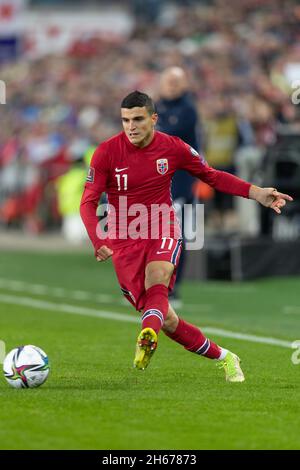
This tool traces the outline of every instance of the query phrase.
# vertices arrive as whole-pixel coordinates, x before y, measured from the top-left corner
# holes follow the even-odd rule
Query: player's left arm
[[[277,214],[281,214],[281,209],[286,205],[286,201],[293,201],[293,198],[287,194],[281,193],[274,188],[261,188],[255,185],[251,185],[249,191],[249,199],[255,200],[264,206],[269,207],[274,210]]]
[[[291,201],[294,199],[290,196],[279,192],[274,188],[261,188],[245,181],[244,180],[224,171],[217,170],[209,166],[202,155],[201,155],[188,145],[179,139],[181,146],[181,164],[180,168],[184,169],[208,184],[217,190],[225,193],[234,195],[255,200],[264,206],[273,209],[276,213],[280,214],[287,201]]]

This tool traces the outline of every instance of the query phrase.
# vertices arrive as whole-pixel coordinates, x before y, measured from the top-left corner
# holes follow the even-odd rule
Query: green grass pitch
[[[292,349],[275,345],[262,344],[234,338],[208,335],[220,344],[240,355],[247,382],[240,384],[226,384],[222,372],[216,368],[215,362],[193,355],[161,334],[158,349],[148,369],[144,372],[133,370],[132,364],[139,323],[92,316],[88,312],[101,311],[119,313],[139,319],[129,304],[123,303],[111,263],[96,264],[91,254],[76,253],[56,254],[0,252],[0,339],[5,341],[7,351],[21,344],[34,344],[47,351],[52,370],[46,383],[38,389],[15,390],[9,387],[2,374],[0,381],[0,449],[284,449],[300,449],[299,423],[300,401],[300,366],[291,362]],[[240,284],[211,282],[204,283],[186,282],[183,288],[183,297],[187,306],[178,312],[185,319],[203,327],[213,327],[235,332],[290,341],[300,339],[300,322],[299,278],[284,278]],[[85,314],[74,314],[55,310],[55,305],[82,307]],[[30,306],[31,301],[41,301],[40,308]],[[23,306],[24,298],[29,299],[29,304]]]

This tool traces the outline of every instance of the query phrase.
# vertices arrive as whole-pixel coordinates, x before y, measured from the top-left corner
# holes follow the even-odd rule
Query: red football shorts
[[[139,239],[137,242],[122,248],[114,249],[114,253],[112,259],[122,293],[131,304],[139,311],[144,307],[145,299],[145,270],[148,263],[152,261],[167,261],[172,263],[175,267],[169,285],[169,291],[172,291],[176,278],[176,268],[178,264],[182,247],[182,239],[163,238],[155,240],[147,240]]]

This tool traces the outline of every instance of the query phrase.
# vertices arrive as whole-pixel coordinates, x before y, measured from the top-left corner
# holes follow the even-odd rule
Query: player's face
[[[157,121],[157,114],[150,115],[145,107],[135,107],[130,109],[125,108],[121,108],[121,115],[124,131],[126,135],[130,142],[140,148],[144,147],[150,143],[153,137],[154,131],[154,127]]]

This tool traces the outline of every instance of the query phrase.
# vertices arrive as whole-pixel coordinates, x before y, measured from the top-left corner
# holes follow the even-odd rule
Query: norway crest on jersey
[[[157,165],[157,169],[158,173],[163,175],[167,173],[168,169],[168,160],[166,159],[159,159],[156,161]]]

